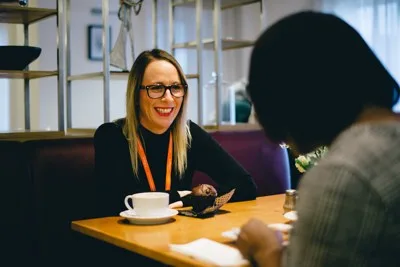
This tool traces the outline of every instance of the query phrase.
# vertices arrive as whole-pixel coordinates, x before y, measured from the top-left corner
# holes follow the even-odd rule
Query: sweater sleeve
[[[366,183],[359,171],[333,165],[310,170],[303,178],[299,193],[299,200],[297,210],[300,219],[296,223],[291,233],[286,264],[289,267],[293,266],[300,267],[305,266],[309,267],[360,266],[382,266],[378,255],[379,247],[384,245],[385,228],[388,220],[386,207],[381,197],[370,184]]]
[[[126,140],[119,126],[113,123],[105,123],[96,130],[94,137],[96,186],[98,216],[116,216],[122,211],[126,209],[124,203],[124,199],[126,195],[132,194],[140,191],[139,187],[135,180],[131,166],[129,154],[129,150],[127,146]]]
[[[200,171],[208,175],[218,185],[217,190],[219,195],[227,192],[234,188],[237,190],[230,201],[242,201],[255,199],[257,195],[257,189],[253,179],[249,173],[226,151],[221,146],[212,136],[196,124],[190,121],[190,127],[192,135],[192,148],[196,158],[196,170]]]

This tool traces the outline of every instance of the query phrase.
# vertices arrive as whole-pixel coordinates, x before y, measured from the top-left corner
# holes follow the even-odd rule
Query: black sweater
[[[146,176],[139,158],[138,178],[134,174],[131,164],[128,143],[122,131],[123,119],[113,123],[103,123],[96,131],[94,135],[96,183],[98,210],[98,216],[114,216],[125,210],[124,201],[125,196],[134,193],[150,191]],[[196,124],[190,121],[190,130],[192,137],[191,145],[188,149],[187,160],[187,169],[182,177],[178,176],[174,168],[172,168],[171,178],[170,203],[182,200],[186,206],[185,199],[180,197],[177,191],[192,189],[192,178],[195,170],[200,171],[211,177],[217,184],[217,190],[220,195],[236,187],[232,201],[256,199],[256,186],[252,178],[247,171],[242,168],[209,134]],[[169,135],[169,130],[162,134],[154,134],[143,127],[139,127],[139,132],[142,137],[142,142],[151,171],[153,176],[157,191],[161,192],[165,191],[165,177]]]

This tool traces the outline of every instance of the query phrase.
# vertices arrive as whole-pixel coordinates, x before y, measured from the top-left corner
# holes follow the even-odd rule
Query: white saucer
[[[287,219],[291,221],[297,221],[298,217],[297,215],[297,211],[292,211],[285,213],[283,216]]]
[[[136,215],[134,211],[135,210],[127,210],[120,212],[120,216],[128,220],[131,224],[147,225],[160,224],[165,223],[171,220],[172,217],[178,214],[178,211],[174,209],[167,209],[165,213],[163,214],[158,215],[154,216],[147,216],[145,217]]]

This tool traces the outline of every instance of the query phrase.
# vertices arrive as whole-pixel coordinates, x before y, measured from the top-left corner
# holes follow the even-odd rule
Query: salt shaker
[[[297,195],[297,194],[296,190],[292,189],[288,189],[290,190],[286,190],[285,197],[285,201],[283,206],[284,212],[285,213],[295,210]]]

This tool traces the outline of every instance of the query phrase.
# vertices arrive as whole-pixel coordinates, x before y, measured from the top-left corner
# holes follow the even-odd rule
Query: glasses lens
[[[159,98],[163,96],[165,88],[163,85],[153,85],[148,87],[148,91],[149,97],[154,98]]]
[[[159,98],[163,97],[166,89],[166,87],[170,89],[171,94],[175,97],[182,97],[185,95],[185,91],[186,89],[185,85],[176,84],[174,85],[169,86],[159,85],[152,85],[147,87],[149,97],[152,98]]]
[[[185,89],[184,85],[172,85],[171,88],[171,94],[176,97],[183,97],[185,93]]]

